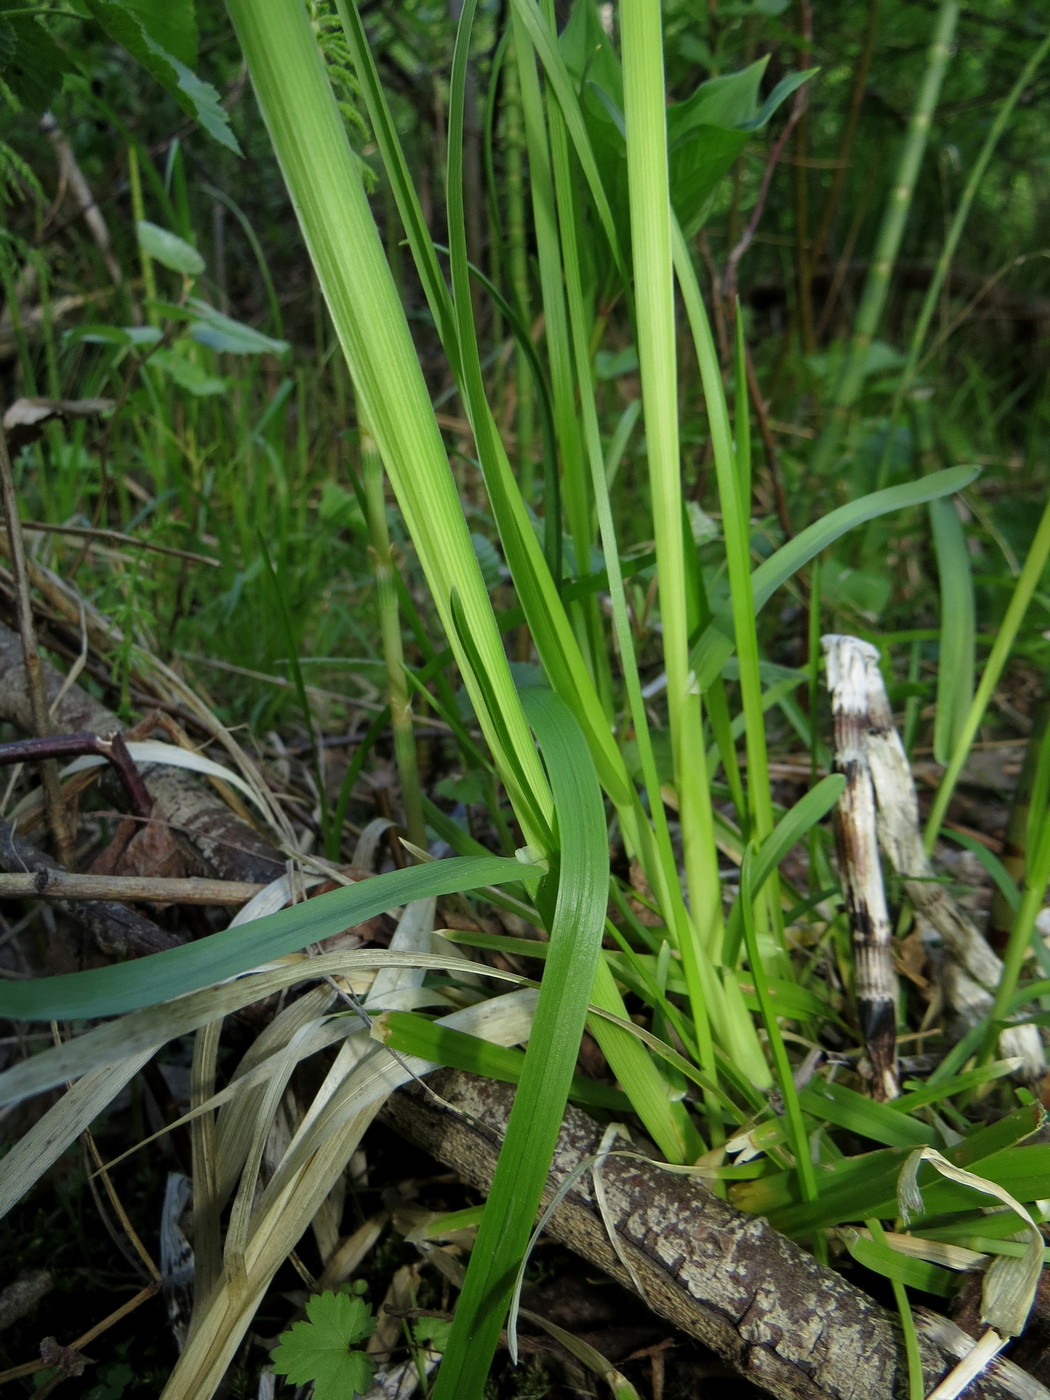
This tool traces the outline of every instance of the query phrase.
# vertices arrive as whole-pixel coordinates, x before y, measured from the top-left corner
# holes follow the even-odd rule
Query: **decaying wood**
[[[177,946],[184,940],[161,928],[132,909],[111,899],[86,899],[70,900],[56,893],[53,897],[70,919],[89,933],[97,949],[107,956],[120,960],[142,956]],[[19,873],[24,880],[41,883],[46,890],[48,882],[64,873],[55,870],[54,863],[23,837],[16,835],[9,823],[0,818],[0,870]],[[32,897],[40,897],[40,888],[30,891]]]
[[[759,1218],[744,1215],[713,1195],[702,1183],[663,1172],[645,1161],[609,1156],[601,1170],[608,1220],[617,1233],[619,1245],[643,1285],[646,1304],[677,1327],[707,1345],[743,1376],[783,1400],[891,1400],[908,1394],[903,1340],[892,1315],[835,1272],[823,1266]],[[415,1084],[395,1094],[383,1110],[384,1119],[408,1140],[420,1146],[482,1191],[488,1190],[514,1093],[507,1086],[453,1071],[441,1071],[427,1081],[433,1093]],[[612,1245],[585,1176],[576,1182],[552,1217],[547,1232],[630,1289],[630,1275]],[[596,1154],[604,1129],[570,1106],[559,1137],[544,1206],[579,1163]],[[927,1392],[955,1364],[952,1356],[924,1335],[921,1342]],[[967,1393],[967,1400],[1005,1400],[1010,1392],[989,1376],[980,1378]]]
[[[31,873],[0,874],[0,899],[92,900],[113,900],[162,904],[193,904],[205,906],[242,906],[267,887],[258,883],[212,880],[198,877],[178,878],[84,874],[71,873],[55,868],[36,866]]]
[[[835,826],[841,879],[851,927],[858,1019],[869,1061],[872,1097],[884,1102],[897,1097],[900,1091],[896,1046],[899,989],[893,963],[892,931],[882,876],[877,833],[876,795],[865,744],[872,676],[878,674],[878,653],[875,647],[854,637],[829,635],[822,638],[833,711],[836,771],[843,775],[847,784],[837,804]]]
[[[849,641],[872,654],[865,667],[868,709],[859,733],[875,794],[879,846],[902,882],[922,928],[935,930],[951,957],[944,989],[955,1013],[967,1028],[987,1017],[1004,967],[970,918],[951,899],[940,882],[923,846],[918,801],[906,754],[895,727],[873,647],[856,639],[824,638],[825,647],[832,641]],[[1033,1026],[1018,1026],[1005,1029],[999,1041],[1003,1056],[1021,1056],[1026,1074],[1037,1079],[1045,1070],[1045,1056],[1039,1030]]]
[[[184,770],[154,766],[143,771],[144,782],[157,806],[157,815],[164,818],[183,846],[191,872],[222,879],[265,884],[285,874],[285,858],[271,843],[244,823],[213,791]],[[56,728],[108,736],[125,729],[115,714],[76,684],[63,691],[64,679],[55,668],[41,661],[44,690],[50,704],[58,700],[53,717]],[[0,719],[7,720],[25,732],[32,731],[22,648],[17,634],[0,623]]]

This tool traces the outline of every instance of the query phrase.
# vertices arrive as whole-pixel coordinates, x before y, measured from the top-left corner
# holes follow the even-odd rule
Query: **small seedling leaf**
[[[311,1297],[307,1304],[308,1321],[300,1321],[284,1334],[271,1354],[274,1370],[296,1385],[315,1382],[314,1400],[349,1400],[368,1391],[373,1380],[374,1364],[364,1353],[350,1349],[370,1336],[375,1326],[375,1320],[366,1304],[359,1297],[330,1292]]]
[[[148,221],[140,220],[136,226],[139,245],[148,256],[171,270],[189,277],[199,276],[205,269],[205,262],[196,249],[175,234]]]

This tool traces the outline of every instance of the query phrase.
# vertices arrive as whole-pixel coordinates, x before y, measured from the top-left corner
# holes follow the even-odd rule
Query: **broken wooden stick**
[[[633,1153],[629,1156],[610,1155],[601,1167],[605,1212],[600,1214],[585,1176],[579,1176],[551,1217],[547,1232],[630,1290],[634,1288],[624,1257],[641,1283],[645,1301],[652,1310],[712,1349],[740,1374],[782,1400],[889,1400],[909,1394],[903,1336],[893,1315],[836,1272],[824,1266],[760,1218],[745,1215],[714,1195],[701,1181],[669,1173]],[[484,1193],[489,1187],[514,1096],[511,1087],[456,1071],[441,1071],[395,1093],[380,1114],[401,1136],[422,1147]],[[567,1110],[553,1160],[544,1208],[580,1164],[598,1155],[604,1128],[571,1106]],[[951,1351],[923,1330],[919,1333],[926,1392],[951,1369],[955,1361]],[[966,1400],[1003,1400],[1019,1393],[994,1370],[973,1383]],[[608,1228],[616,1231],[618,1249],[610,1243]]]
[[[870,697],[878,672],[877,648],[854,637],[831,635],[822,638],[833,710],[836,769],[847,781],[836,808],[835,828],[841,879],[851,928],[858,1021],[868,1060],[872,1097],[883,1102],[899,1097],[900,1087],[896,1046],[898,1011],[898,987],[893,962],[892,931],[882,877],[877,830],[876,793],[865,742],[870,720]]]
[[[942,940],[951,961],[944,992],[959,1020],[968,1028],[988,1016],[1004,967],[972,921],[947,894],[924,850],[916,791],[905,751],[894,725],[874,646],[855,638],[830,636],[821,639],[829,660],[828,685],[842,684],[846,668],[851,672],[850,686],[864,689],[852,702],[859,706],[853,734],[865,761],[874,793],[879,848],[902,881],[922,931],[932,931]],[[1045,1071],[1045,1053],[1038,1029],[1030,1024],[1005,1028],[999,1040],[1004,1057],[1021,1057],[1025,1076],[1036,1079]]]

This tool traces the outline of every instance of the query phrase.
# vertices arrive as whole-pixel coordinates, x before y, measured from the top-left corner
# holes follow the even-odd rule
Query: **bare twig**
[[[116,958],[137,957],[180,945],[184,940],[162,929],[123,904],[110,900],[87,900],[66,902],[65,895],[54,894],[63,909],[76,923],[90,934],[97,948],[108,956]],[[48,885],[54,877],[61,878],[66,872],[56,872],[52,863],[28,841],[15,834],[10,824],[0,818],[0,870],[17,873],[19,878]],[[33,897],[39,897],[39,890],[33,890]]]
[[[23,520],[23,530],[85,538],[107,544],[138,549],[171,557],[213,568],[221,568],[221,560],[214,557],[159,544],[115,530]]]
[[[159,1290],[159,1283],[151,1282],[137,1294],[112,1312],[104,1319],[79,1337],[65,1350],[69,1352],[79,1352],[96,1338],[145,1302],[156,1295]],[[41,1360],[12,1368],[0,1373],[0,1383],[27,1377],[48,1368],[51,1363],[41,1358]],[[50,1382],[46,1389],[48,1394],[53,1386]],[[37,1395],[45,1395],[45,1390],[37,1391]]]
[[[116,732],[105,738],[92,734],[55,735],[44,738],[18,740],[0,746],[0,765],[87,755],[101,756],[111,763],[119,776],[135,815],[148,819],[154,803],[143,781],[120,733]]]
[[[0,874],[0,899],[26,899],[108,901],[192,904],[212,906],[242,906],[267,886],[256,883],[218,880],[196,877],[180,878],[75,874],[56,869],[38,868],[33,872]]]
[[[741,237],[728,256],[722,283],[722,291],[727,303],[731,304],[736,292],[736,274],[739,263],[752,242],[762,216],[772,177],[784,148],[804,110],[808,99],[807,89],[804,84],[796,93],[791,112],[783,130],[774,144],[767,159],[751,217]]]
[[[124,281],[121,268],[113,253],[109,231],[97,201],[76,159],[69,142],[52,113],[46,111],[40,121],[40,128],[47,136],[55,150],[61,181],[69,187],[80,211],[98,247],[114,285],[120,287]]]
[[[15,585],[18,618],[33,724],[37,736],[43,738],[51,734],[51,724],[43,684],[40,658],[33,624],[27,567],[19,520],[18,506],[9,451],[5,432],[0,427],[0,494],[6,519],[6,527]],[[75,855],[75,834],[62,793],[57,763],[54,759],[46,759],[41,766],[49,826],[55,841],[57,855],[62,865],[73,866]]]

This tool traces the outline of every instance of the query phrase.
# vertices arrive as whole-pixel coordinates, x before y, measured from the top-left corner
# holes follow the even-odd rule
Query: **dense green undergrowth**
[[[69,76],[58,120],[136,234],[114,233],[113,266],[72,230],[54,258],[19,217],[5,242],[15,392],[111,405],[49,429],[15,461],[30,553],[111,619],[106,657],[117,702],[131,717],[136,670],[157,657],[209,695],[228,727],[350,736],[354,776],[392,753],[411,839],[451,854],[177,948],[148,961],[0,989],[3,1014],[104,1022],[0,1075],[10,1101],[89,1070],[100,1109],[166,1040],[197,1032],[193,1134],[198,1218],[225,1223],[200,1262],[194,1328],[165,1396],[213,1394],[281,1264],[321,1208],[404,1061],[464,1065],[520,1086],[433,1394],[480,1395],[568,1095],[633,1112],[659,1151],[829,1260],[851,1258],[890,1279],[906,1320],[908,1291],[950,1298],[961,1245],[988,1268],[985,1319],[1004,1336],[1022,1330],[1040,1266],[1047,1159],[1035,1078],[994,1053],[1006,1019],[1045,1023],[1050,965],[1034,921],[1050,874],[1049,747],[1036,731],[1020,871],[963,832],[1004,902],[1002,975],[961,1041],[923,1023],[930,983],[919,973],[897,1007],[902,1049],[929,1036],[892,1103],[873,1102],[828,816],[844,788],[832,765],[819,636],[849,632],[876,644],[908,754],[938,766],[925,843],[933,850],[975,746],[1023,728],[1047,667],[1047,306],[1034,104],[1049,43],[1035,11],[999,4],[978,21],[951,2],[895,8],[855,42],[799,31],[775,2],[694,20],[684,7],[623,0],[611,38],[589,0],[578,0],[560,33],[546,7],[465,5],[456,31],[411,5],[394,16],[230,0],[230,28],[208,57],[233,83],[242,52],[258,109],[240,92],[231,122],[251,160],[234,167],[231,131],[206,95],[188,99],[154,49],[195,62],[189,18],[115,35],[220,142],[172,141],[153,159],[150,115],[128,128],[120,71]],[[328,954],[309,974],[379,971],[365,998],[397,1060],[319,985],[286,1007],[244,1064],[241,1104],[213,1102],[221,1016],[304,980],[302,966],[262,964],[402,904],[408,906],[390,953]],[[513,920],[463,937],[543,976],[540,991],[481,993],[477,963],[432,941],[435,896],[478,888]],[[297,1063],[322,1054],[327,1079],[285,1151],[262,1170],[263,1143]],[[352,781],[329,786],[317,763],[311,831],[331,858],[348,855]],[[609,1082],[589,1091],[572,1078],[585,1023]],[[117,113],[120,153],[104,176],[90,126]],[[49,1163],[30,1137],[12,1151],[26,1182]],[[911,935],[914,895],[892,886],[897,935]],[[997,41],[978,64],[963,39],[977,23]],[[424,51],[441,73],[420,114]],[[279,217],[278,166],[299,223]]]

